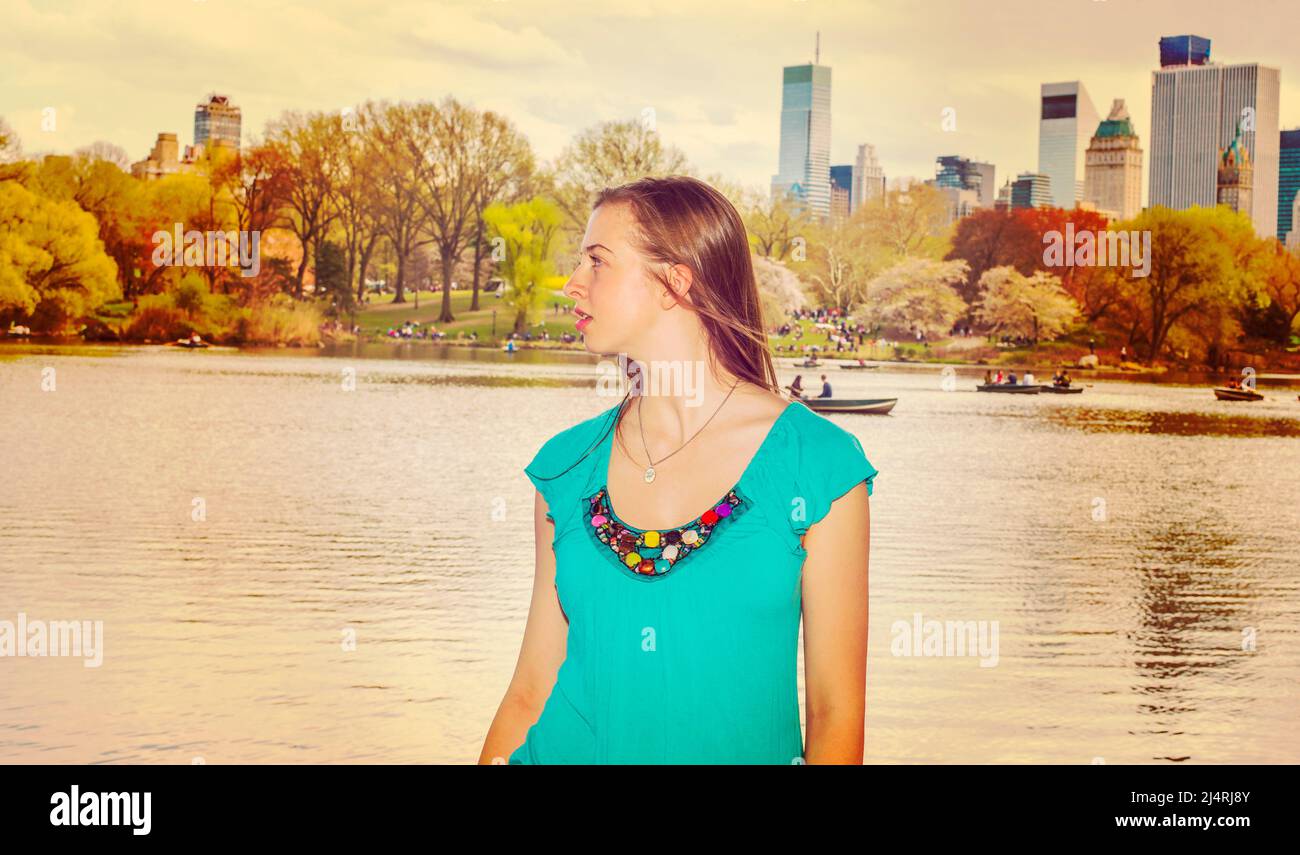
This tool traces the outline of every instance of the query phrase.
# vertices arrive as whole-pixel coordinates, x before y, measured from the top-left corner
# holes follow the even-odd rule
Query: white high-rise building
[[[1173,60],[1153,72],[1149,180],[1149,205],[1182,210],[1194,206],[1212,207],[1217,203],[1219,156],[1241,127],[1241,138],[1254,172],[1248,212],[1260,237],[1276,236],[1280,145],[1279,115],[1280,71],[1254,63],[1223,65],[1208,63],[1208,40],[1199,62]]]
[[[1084,197],[1085,153],[1091,138],[1099,123],[1098,113],[1085,87],[1078,81],[1041,84],[1040,130],[1037,173],[1050,178],[1053,206],[1071,210]]]
[[[877,158],[874,146],[869,144],[860,144],[853,168],[850,209],[855,211],[867,201],[883,196],[885,189],[885,178],[882,167]]]
[[[831,204],[830,159],[831,123],[831,67],[812,64],[784,67],[780,133],[779,170],[772,180],[772,192],[774,197],[790,192],[816,216],[829,217]]]

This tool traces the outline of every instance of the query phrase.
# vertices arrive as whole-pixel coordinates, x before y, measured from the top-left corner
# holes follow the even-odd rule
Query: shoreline
[[[1078,381],[1093,379],[1118,380],[1165,380],[1175,382],[1174,377],[1222,377],[1235,372],[1207,367],[1190,367],[1163,365],[1145,366],[1135,363],[1111,364],[1103,363],[1094,368],[1036,359],[998,362],[995,366],[983,360],[959,360],[950,358],[931,360],[907,359],[864,359],[866,366],[891,370],[933,370],[949,367],[974,376],[982,370],[1024,370],[1050,377],[1052,371],[1064,368]],[[504,351],[501,343],[464,340],[395,339],[384,336],[365,336],[342,341],[323,341],[313,345],[266,344],[224,345],[210,342],[208,347],[189,352],[215,351],[227,353],[242,351],[275,351],[309,353],[346,350],[350,348],[412,344],[439,349],[456,348],[500,353],[504,361],[514,355]],[[35,350],[148,348],[187,349],[173,346],[169,342],[119,341],[95,341],[69,336],[33,336],[21,338],[0,338],[0,355],[11,348],[15,353],[27,348]],[[815,372],[828,369],[840,377],[840,365],[857,365],[857,357],[837,357],[823,355],[816,367],[799,365],[808,357],[771,353],[774,364],[784,370]],[[610,358],[591,353],[581,346],[556,343],[540,346],[535,342],[517,342],[515,353],[554,353],[577,357]],[[1300,383],[1300,372],[1260,371],[1255,378],[1285,384]],[[869,376],[870,368],[863,368],[864,376]]]

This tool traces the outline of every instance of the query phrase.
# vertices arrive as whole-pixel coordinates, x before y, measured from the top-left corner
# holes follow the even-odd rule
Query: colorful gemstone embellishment
[[[670,530],[641,530],[625,525],[614,513],[608,499],[607,488],[603,487],[593,495],[584,499],[586,525],[598,548],[616,562],[621,569],[642,580],[660,579],[687,557],[701,549],[726,521],[737,518],[748,506],[747,500],[734,488],[701,515],[686,525]]]

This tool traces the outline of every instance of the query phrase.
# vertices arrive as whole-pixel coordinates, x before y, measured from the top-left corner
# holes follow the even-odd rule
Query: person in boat
[[[201,343],[201,338],[197,332],[193,332],[190,338],[191,343],[196,344]]]
[[[1068,388],[1072,383],[1067,371],[1061,371],[1059,377],[1059,379],[1056,384],[1057,385],[1064,388]]]
[[[826,375],[822,375],[821,378],[823,382],[822,391],[818,398],[828,398],[832,397],[831,385],[828,381]]]
[[[797,374],[792,383],[787,388],[794,397],[801,399],[805,397],[805,392],[802,385],[802,376]]]
[[[1008,374],[1006,382],[1010,385],[1016,385],[1018,381],[1017,376],[1013,370]]]
[[[986,370],[984,377],[983,384],[988,385],[992,384],[993,380],[992,375],[990,370]]]
[[[998,370],[995,380],[995,384],[1002,384],[1004,381],[1004,377],[1003,373],[1001,369]]]

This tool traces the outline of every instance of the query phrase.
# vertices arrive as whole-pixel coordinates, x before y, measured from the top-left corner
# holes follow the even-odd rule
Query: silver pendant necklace
[[[647,484],[653,483],[656,477],[655,466],[675,454],[702,432],[717,414],[738,385],[739,379],[733,385],[717,409],[701,427],[677,449],[657,461],[652,460],[645,440],[643,422],[641,418],[641,398],[638,398],[638,424],[647,459],[649,463],[644,472],[644,479]]]

